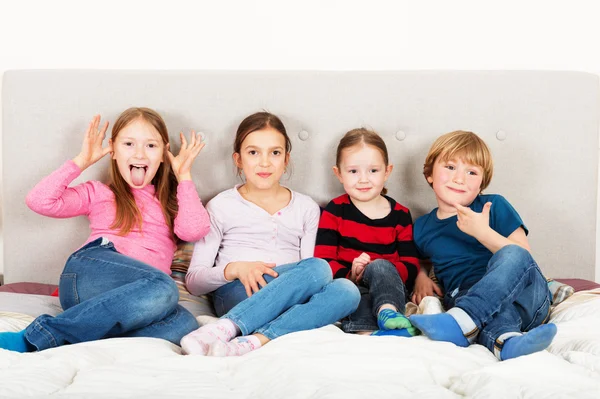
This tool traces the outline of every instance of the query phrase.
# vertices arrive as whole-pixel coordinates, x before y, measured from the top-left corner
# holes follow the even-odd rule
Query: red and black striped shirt
[[[372,259],[385,259],[394,264],[409,293],[412,291],[415,279],[419,271],[419,263],[417,257],[417,251],[413,241],[412,217],[408,209],[389,197],[383,196],[390,202],[391,212],[383,218],[373,220],[364,215],[350,200],[349,195],[345,194],[332,200],[323,211],[321,216],[316,240],[315,257],[321,258],[327,261],[331,266],[334,278],[349,277],[352,265],[352,261],[365,251]]]

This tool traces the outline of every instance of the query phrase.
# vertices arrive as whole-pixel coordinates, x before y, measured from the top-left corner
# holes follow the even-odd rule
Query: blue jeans
[[[361,331],[373,331],[379,329],[377,322],[377,313],[380,307],[385,304],[389,304],[394,305],[399,312],[404,313],[406,301],[404,284],[395,267],[391,262],[383,259],[376,259],[366,266],[362,280],[358,287],[361,294],[361,299],[357,310],[342,321],[342,329],[346,332],[351,333]]]
[[[479,281],[469,287],[461,287],[454,291],[445,295],[444,304],[447,309],[456,306],[463,310],[471,317],[479,331],[477,342],[494,352],[494,347],[497,338],[506,333],[517,332],[526,332],[544,323],[549,315],[552,296],[548,288],[547,281],[529,252],[517,245],[508,245],[496,252],[489,261],[486,273]]]
[[[60,301],[64,312],[56,316],[42,315],[36,318],[26,329],[25,338],[39,350],[63,345],[89,341],[112,337],[158,337],[179,345],[180,338],[199,327],[196,320],[187,310],[178,305],[179,294],[175,282],[165,273],[153,267],[117,252],[112,243],[105,239],[100,238],[89,243],[71,255],[67,261],[59,282]]]
[[[239,327],[243,335],[259,333],[272,340],[288,333],[321,327],[333,323],[354,311],[358,305],[360,298],[359,291],[353,283],[344,279],[332,280],[332,272],[327,262],[317,258],[310,258],[273,268],[279,273],[277,279],[267,275],[263,275],[268,284],[248,298],[245,289],[239,280],[232,281],[214,291],[213,298],[217,315],[229,319]]]

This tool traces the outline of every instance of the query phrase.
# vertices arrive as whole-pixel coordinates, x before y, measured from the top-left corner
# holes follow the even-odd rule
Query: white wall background
[[[328,1],[324,0],[282,1],[271,0],[249,1],[147,1],[133,0],[83,1],[0,0],[0,73],[10,69],[84,68],[111,69],[337,70],[502,69],[573,70],[600,74],[600,22],[594,1],[541,1],[507,0],[500,2],[465,0],[405,1]],[[596,281],[600,281],[600,262],[597,263]]]

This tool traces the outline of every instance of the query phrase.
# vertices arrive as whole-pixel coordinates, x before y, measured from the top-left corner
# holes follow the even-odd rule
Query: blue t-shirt
[[[444,219],[437,218],[437,208],[427,214],[417,219],[414,224],[414,241],[422,257],[430,259],[433,265],[435,274],[442,286],[443,292],[450,292],[459,287],[467,287],[480,280],[486,271],[488,263],[493,254],[473,237],[463,232],[457,227],[457,215]],[[501,235],[507,237],[521,226],[528,235],[528,231],[519,215],[506,199],[500,195],[478,195],[469,208],[476,212],[481,213],[486,202],[492,202],[490,213],[490,227]]]

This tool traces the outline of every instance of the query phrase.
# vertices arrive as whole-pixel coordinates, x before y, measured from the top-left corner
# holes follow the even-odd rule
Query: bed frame
[[[501,193],[515,206],[529,229],[533,254],[547,277],[600,279],[595,260],[597,204],[598,144],[600,99],[597,75],[573,72],[454,72],[256,72],[35,70],[6,72],[3,79],[2,206],[5,282],[56,283],[67,256],[81,245],[89,233],[86,218],[58,220],[36,215],[23,202],[28,191],[44,176],[78,153],[87,123],[95,113],[112,122],[120,112],[131,106],[150,106],[163,115],[170,130],[173,147],[178,147],[178,132],[195,129],[204,133],[207,144],[192,171],[199,192],[204,201],[238,182],[231,159],[232,143],[237,124],[248,114],[265,109],[282,117],[293,142],[291,175],[283,182],[291,188],[310,195],[322,205],[343,191],[331,170],[339,138],[348,130],[361,126],[370,127],[384,136],[395,168],[388,185],[390,195],[411,209],[414,219],[436,206],[433,193],[421,173],[427,149],[438,135],[458,129],[475,131],[488,143],[494,155],[495,173],[487,193]],[[107,178],[106,159],[84,172],[78,181]]]

